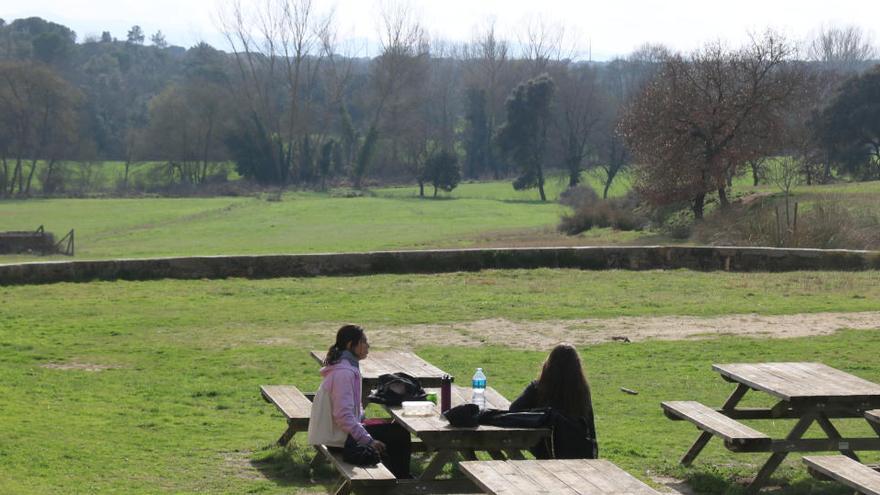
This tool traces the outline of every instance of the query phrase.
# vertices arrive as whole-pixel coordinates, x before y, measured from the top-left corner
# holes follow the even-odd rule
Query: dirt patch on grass
[[[696,494],[685,481],[670,477],[655,476],[651,479],[662,486],[660,489],[661,493],[677,495],[694,495]]]
[[[121,368],[118,366],[76,362],[69,362],[67,363],[45,363],[40,366],[44,368],[68,371],[75,370],[82,371],[97,372],[112,369],[116,369]]]
[[[220,454],[225,464],[226,475],[230,475],[249,480],[261,480],[266,478],[252,463],[250,459],[253,452],[249,451],[234,451],[232,452],[222,452]]]
[[[841,329],[880,329],[880,312],[858,312],[854,313],[818,313],[772,316],[745,314],[703,318],[684,316],[644,317],[624,317],[605,319],[549,320],[534,322],[517,322],[499,318],[460,323],[423,325],[400,327],[369,327],[370,337],[377,347],[411,348],[429,345],[460,346],[494,345],[526,349],[546,350],[562,340],[577,345],[588,345],[618,340],[641,341],[653,339],[678,340],[697,338],[711,338],[729,335],[774,338],[791,338],[832,334]]]

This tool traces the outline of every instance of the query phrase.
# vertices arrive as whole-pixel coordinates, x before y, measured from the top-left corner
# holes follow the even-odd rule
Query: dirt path
[[[517,322],[499,318],[460,323],[436,325],[418,325],[391,328],[369,327],[371,339],[379,347],[386,347],[385,343],[393,342],[395,347],[414,347],[437,344],[467,346],[486,344],[529,349],[546,349],[564,340],[576,345],[587,345],[611,341],[615,338],[626,338],[633,342],[652,339],[673,340],[733,335],[773,338],[788,338],[831,334],[840,329],[880,329],[880,312],[859,312],[855,313],[816,313],[774,316],[765,316],[753,314],[730,315],[706,318],[681,316],[647,317],[623,317],[607,319],[547,320],[536,322]]]

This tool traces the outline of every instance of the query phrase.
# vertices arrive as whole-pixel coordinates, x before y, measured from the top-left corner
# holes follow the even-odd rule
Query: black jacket
[[[585,417],[577,418],[570,417],[560,412],[554,415],[552,441],[543,441],[529,450],[539,459],[560,458],[596,458],[598,454],[598,447],[591,398],[587,395],[587,413]],[[547,406],[538,404],[538,394],[537,381],[532,381],[510,407],[510,411],[523,411]]]

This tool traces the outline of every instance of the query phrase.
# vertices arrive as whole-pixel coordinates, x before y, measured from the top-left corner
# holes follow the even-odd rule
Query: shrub
[[[579,185],[574,187],[570,187],[560,194],[559,201],[563,205],[568,206],[575,210],[577,210],[585,206],[593,204],[599,201],[599,196],[591,187],[584,185]]]
[[[567,190],[559,199],[564,204],[577,205],[571,215],[563,215],[557,230],[570,235],[575,235],[595,227],[602,228],[610,227],[619,230],[642,230],[648,223],[647,217],[640,212],[638,199],[633,193],[622,198],[601,199],[590,189],[581,186]]]
[[[770,199],[755,203],[746,207],[733,207],[725,211],[719,211],[707,218],[694,231],[694,240],[713,245],[736,245],[815,248],[828,249],[842,248],[851,249],[880,249],[880,215],[875,211],[846,206],[850,203],[842,198],[824,198],[815,202],[799,206],[796,222],[793,204],[786,221],[784,202]]]

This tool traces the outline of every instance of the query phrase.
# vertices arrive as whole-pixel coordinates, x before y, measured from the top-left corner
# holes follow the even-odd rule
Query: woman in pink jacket
[[[369,445],[380,454],[382,461],[397,478],[410,478],[411,439],[409,432],[398,424],[382,420],[369,420],[365,425],[362,404],[362,380],[358,363],[367,357],[370,347],[363,329],[356,325],[344,325],[338,330],[335,343],[329,349],[320,372],[323,378],[313,403],[309,428],[309,444],[323,444],[332,447],[352,448],[355,444]]]

